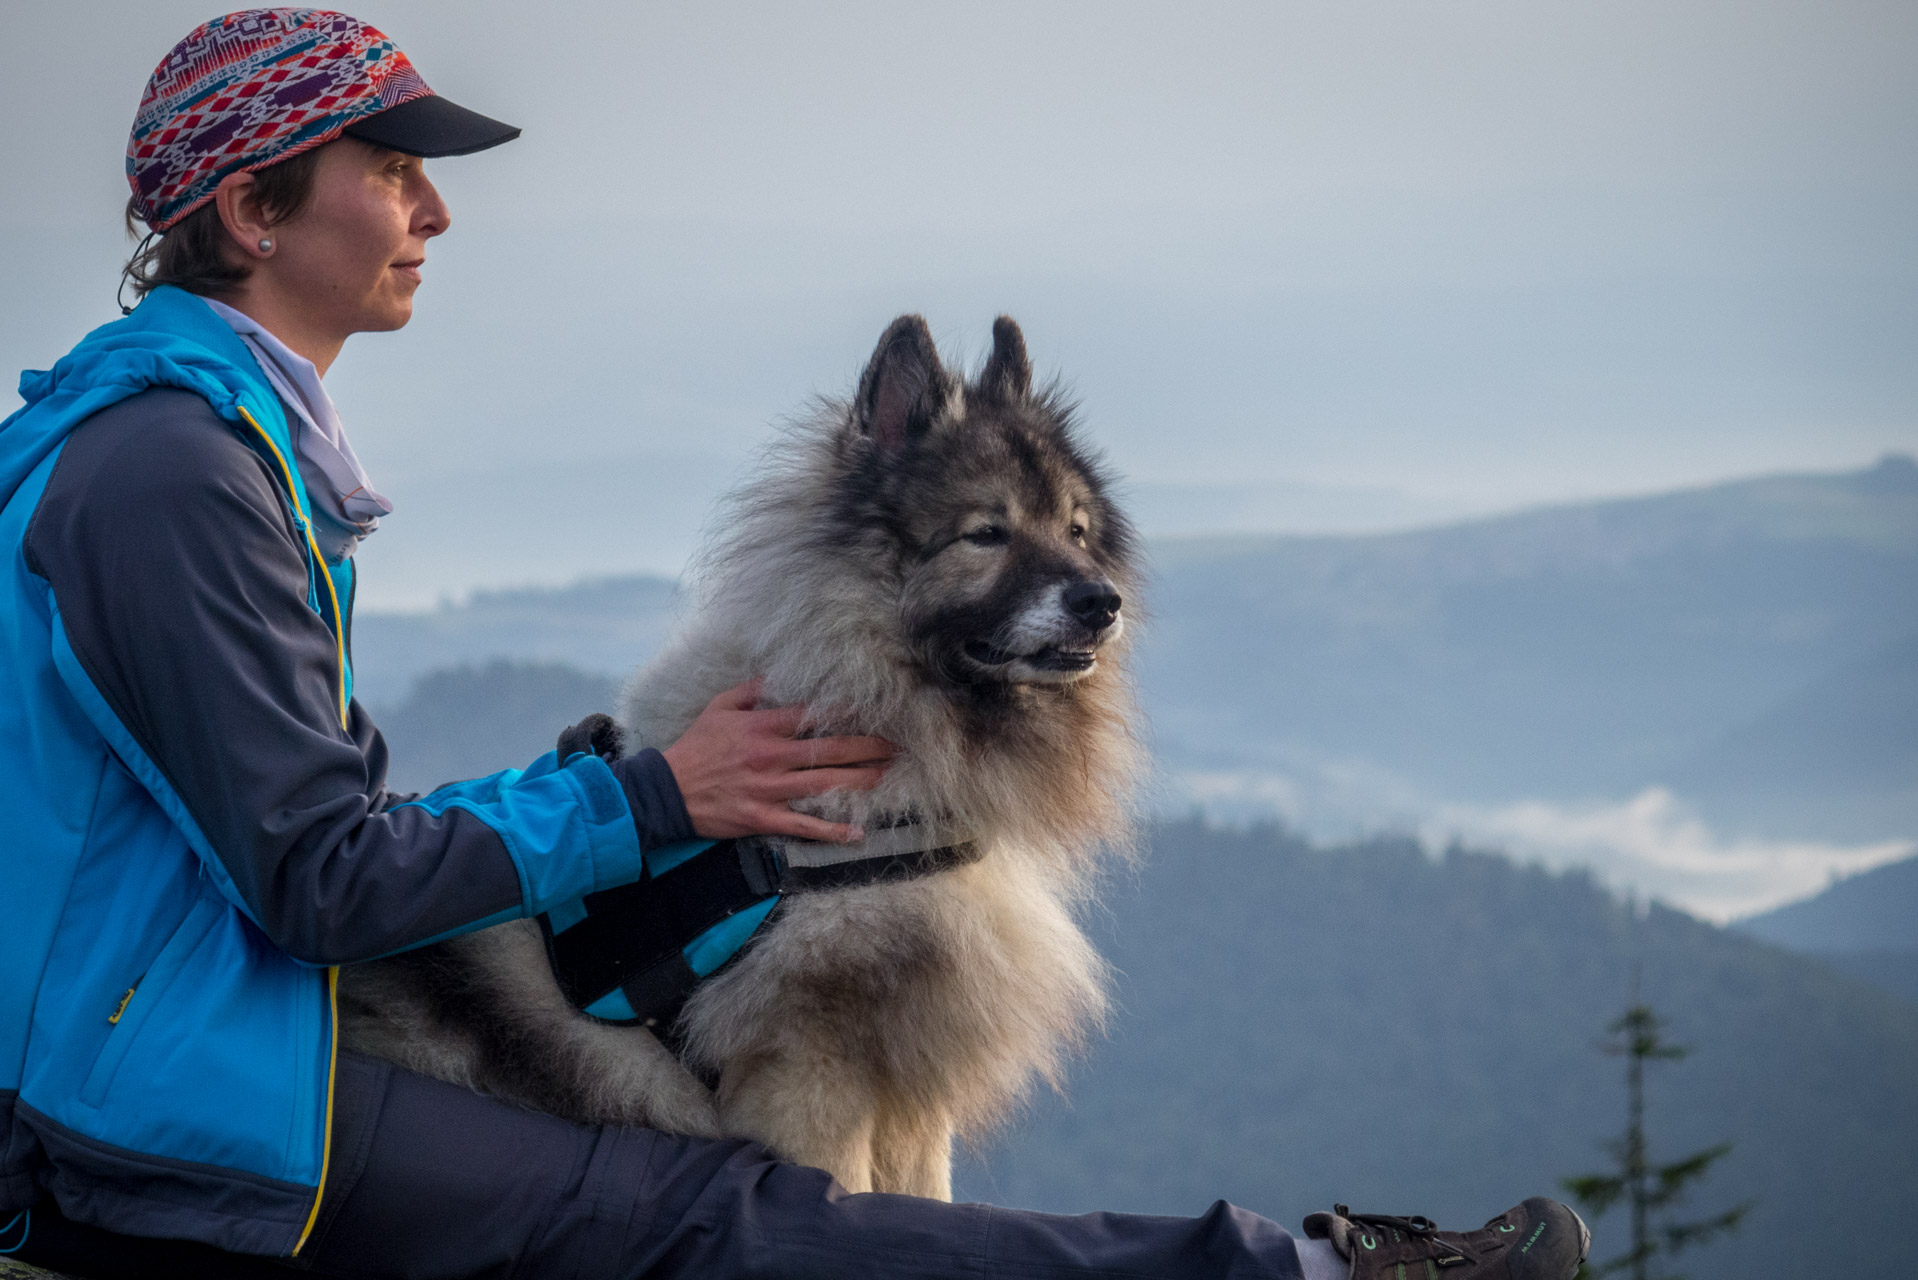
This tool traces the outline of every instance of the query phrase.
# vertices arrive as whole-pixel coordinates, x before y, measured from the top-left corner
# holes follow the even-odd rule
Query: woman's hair
[[[228,251],[226,232],[215,202],[209,201],[164,232],[144,240],[123,269],[123,278],[140,298],[160,285],[172,285],[195,294],[217,296],[245,279],[251,270],[243,258]],[[269,225],[278,225],[297,215],[311,198],[318,156],[323,147],[315,147],[255,172],[255,194]],[[137,235],[138,199],[130,196],[124,217],[129,235]]]

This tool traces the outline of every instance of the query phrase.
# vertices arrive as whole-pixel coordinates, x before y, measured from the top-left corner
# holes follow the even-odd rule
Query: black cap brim
[[[466,109],[435,93],[412,100],[360,120],[346,127],[342,132],[361,141],[424,158],[433,158],[471,154],[518,138],[522,130]]]

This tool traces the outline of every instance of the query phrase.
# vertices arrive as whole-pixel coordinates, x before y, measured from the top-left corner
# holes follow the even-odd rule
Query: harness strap
[[[569,1003],[590,1017],[619,1025],[645,1025],[673,1048],[672,1029],[684,1004],[699,984],[732,963],[774,918],[787,895],[917,879],[975,861],[982,852],[973,840],[951,840],[956,831],[942,824],[909,819],[874,830],[865,842],[848,847],[774,838],[742,838],[705,843],[689,854],[685,845],[659,851],[660,871],[632,884],[596,893],[539,917],[554,974]]]
[[[947,870],[977,860],[979,853],[977,846],[969,843],[900,853],[883,853],[854,859],[812,864],[798,864],[784,860],[791,855],[791,844],[781,847],[783,865],[780,880],[782,892],[795,893],[845,888],[913,879]]]
[[[583,1011],[613,991],[623,991],[637,1022],[655,1016],[664,1004],[688,995],[699,979],[683,952],[685,947],[739,911],[777,894],[777,881],[767,848],[755,842],[723,840],[657,876],[581,898],[582,918],[556,929],[551,912],[540,916],[555,974],[568,1000]]]
[[[943,853],[972,844],[969,834],[950,823],[908,815],[888,822],[870,823],[865,840],[852,844],[833,844],[787,837],[768,838],[779,846],[782,859],[790,867],[817,868],[935,852]]]

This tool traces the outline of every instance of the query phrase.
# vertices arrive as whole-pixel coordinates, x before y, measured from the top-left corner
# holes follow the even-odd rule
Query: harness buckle
[[[740,838],[734,843],[740,869],[749,890],[757,899],[779,893],[785,878],[786,864],[780,845],[774,840],[763,838]]]

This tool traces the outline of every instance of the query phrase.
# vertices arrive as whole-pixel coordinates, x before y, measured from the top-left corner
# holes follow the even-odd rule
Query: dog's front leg
[[[883,1102],[878,1113],[874,1144],[874,1190],[951,1201],[951,1154],[952,1128],[949,1118],[943,1113]]]
[[[721,1122],[727,1133],[759,1140],[787,1160],[827,1170],[850,1192],[874,1191],[873,1150],[875,1127],[875,1093],[861,1073],[829,1055],[802,1051],[773,1052],[727,1066],[717,1093]]]

